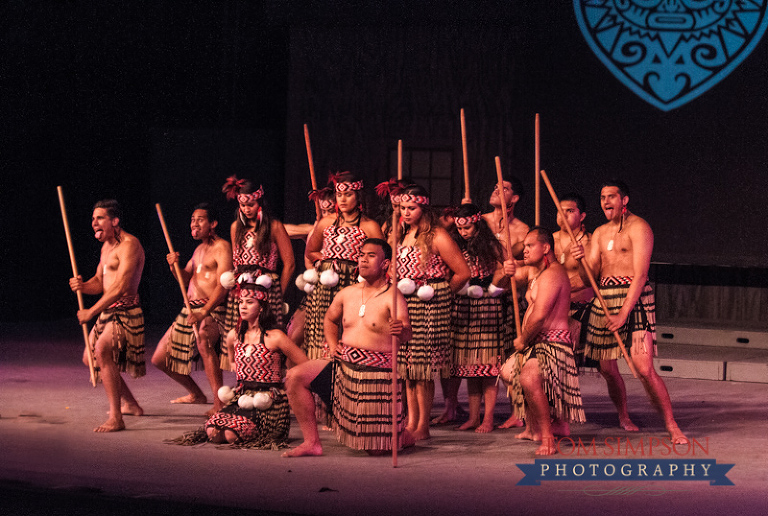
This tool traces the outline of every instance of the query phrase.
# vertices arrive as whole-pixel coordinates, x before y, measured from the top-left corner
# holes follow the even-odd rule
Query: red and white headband
[[[429,205],[430,201],[429,197],[417,195],[407,194],[401,194],[399,201],[401,204],[411,202],[422,205]]]
[[[252,298],[261,301],[267,301],[267,292],[260,288],[243,288],[238,285],[239,289],[239,299],[247,299]]]
[[[482,217],[481,213],[477,213],[467,217],[456,217],[454,220],[457,227],[470,225],[471,224],[475,224],[480,221]]]
[[[335,191],[338,192],[352,191],[361,190],[363,187],[363,180],[359,180],[354,182],[335,182]]]
[[[263,186],[260,185],[258,190],[249,194],[238,193],[237,198],[239,203],[244,204],[249,204],[257,201],[262,197],[264,193]]]

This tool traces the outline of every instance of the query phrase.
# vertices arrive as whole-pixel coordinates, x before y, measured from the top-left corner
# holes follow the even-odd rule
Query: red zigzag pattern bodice
[[[258,251],[258,243],[256,239],[256,235],[254,231],[247,231],[241,240],[235,247],[233,255],[233,265],[236,267],[242,265],[254,265],[272,271],[277,269],[278,254],[276,244],[271,241],[269,254],[263,257]]]
[[[241,343],[238,338],[235,343],[235,351],[236,377],[238,381],[269,383],[281,383],[281,362],[282,354],[278,351],[269,350],[264,343],[248,344]],[[250,347],[253,348],[249,357],[246,350]]]
[[[340,227],[333,225],[326,227],[323,233],[323,241],[322,254],[324,260],[331,259],[340,259],[357,262],[360,255],[363,243],[367,236],[359,226],[350,226]]]
[[[417,282],[423,282],[434,279],[444,279],[448,277],[450,271],[447,265],[439,255],[431,254],[426,266],[422,267],[421,261],[421,251],[418,247],[412,246],[398,246],[397,263],[398,277],[403,278],[409,278]]]

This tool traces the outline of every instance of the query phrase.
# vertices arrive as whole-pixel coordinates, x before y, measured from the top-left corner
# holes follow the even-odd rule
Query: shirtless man
[[[515,416],[519,418],[526,418],[527,427],[525,432],[516,437],[542,442],[535,455],[550,455],[556,453],[553,426],[567,428],[570,421],[585,422],[578,380],[578,372],[574,362],[570,336],[568,312],[570,304],[571,288],[566,269],[555,259],[553,234],[538,225],[530,231],[524,241],[524,262],[527,267],[516,268],[513,260],[505,261],[504,272],[516,281],[529,284],[526,295],[528,306],[523,321],[521,334],[513,341],[517,359],[511,375],[501,379],[511,384]]]
[[[519,201],[523,194],[523,187],[519,180],[513,177],[510,181],[504,181],[504,197],[506,201],[507,217],[507,223],[509,227],[512,251],[516,259],[520,260],[522,251],[522,243],[529,230],[529,226],[514,216],[514,212],[515,206]],[[503,229],[501,200],[497,186],[492,193],[489,202],[493,209],[492,211],[483,215],[488,225],[499,240],[506,252],[506,246],[505,233]]]
[[[225,334],[226,302],[228,291],[218,282],[221,274],[232,269],[232,253],[230,243],[216,234],[218,219],[215,209],[207,202],[195,206],[191,219],[190,226],[193,239],[200,242],[186,266],[181,270],[183,283],[188,285],[187,294],[192,310],[191,314],[184,308],[159,342],[152,358],[152,363],[187,390],[188,394],[170,402],[181,404],[207,404],[207,397],[191,377],[192,363],[198,359],[195,352],[196,348],[213,392],[214,403],[209,415],[219,411],[223,405],[216,392],[223,385],[219,354],[216,349]],[[175,277],[174,265],[179,261],[179,252],[167,254],[167,261]],[[195,336],[192,326],[196,326],[199,341]]]
[[[574,345],[574,356],[577,366],[583,365],[583,348],[585,339],[582,334],[586,332],[586,319],[589,313],[588,307],[594,297],[594,293],[589,283],[580,276],[581,262],[572,257],[570,252],[571,244],[571,238],[566,228],[570,228],[576,239],[585,249],[588,254],[590,248],[591,234],[586,231],[584,220],[586,216],[585,209],[585,202],[582,196],[576,193],[570,193],[560,198],[560,204],[566,218],[562,218],[558,211],[557,222],[561,229],[553,235],[555,246],[555,255],[558,260],[565,268],[571,284],[571,296],[569,316],[571,317],[571,334]]]
[[[615,361],[622,356],[613,334],[617,330],[625,342],[641,381],[651,401],[663,418],[673,444],[684,444],[688,441],[675,422],[668,392],[663,381],[654,369],[653,358],[656,353],[655,326],[655,301],[648,277],[654,239],[652,230],[645,220],[628,211],[629,193],[627,186],[622,181],[611,181],[604,184],[601,190],[601,206],[608,222],[595,230],[588,255],[582,245],[571,246],[571,254],[576,259],[583,259],[599,279],[599,287],[608,304],[611,314],[605,315],[597,300],[593,301],[590,317],[585,352],[586,357],[599,361],[601,374],[606,379],[610,396],[618,410],[620,426],[628,431],[637,431],[638,427],[631,421],[627,410],[625,385]]]
[[[334,427],[338,440],[348,446],[375,454],[391,449],[391,401],[389,395],[377,396],[379,392],[389,393],[391,389],[391,336],[396,336],[401,343],[412,336],[405,298],[395,288],[397,299],[397,320],[392,319],[393,300],[391,286],[386,277],[391,258],[391,247],[382,239],[368,238],[363,246],[359,261],[359,272],[364,281],[345,288],[336,295],[326,315],[324,331],[334,360],[316,359],[297,365],[288,371],[285,383],[290,405],[301,428],[304,440],[299,446],[284,453],[284,457],[312,456],[323,455],[315,415],[315,405],[312,392],[316,391],[333,410]],[[413,444],[414,440],[404,427],[404,416],[401,409],[398,420],[401,447]],[[359,392],[354,378],[365,378],[368,387]],[[372,421],[355,421],[354,414],[366,413]],[[402,383],[397,392],[398,406],[402,408]],[[343,328],[343,344],[339,339],[339,322]],[[356,402],[347,397],[348,393],[359,395]],[[332,367],[334,379],[330,386]],[[370,418],[373,413],[380,417]]]
[[[71,289],[90,295],[102,294],[100,298],[91,308],[77,311],[78,321],[83,324],[98,316],[89,338],[97,375],[102,380],[109,403],[109,417],[107,421],[94,429],[95,432],[111,432],[125,429],[123,414],[140,416],[144,413],[120,374],[126,371],[135,378],[145,375],[144,350],[144,327],[143,314],[139,304],[138,290],[145,259],[144,250],[137,238],[123,230],[120,225],[121,211],[116,200],[102,200],[95,204],[92,216],[92,227],[95,237],[102,245],[99,262],[95,275],[84,283],[81,275],[69,280]],[[88,364],[87,356],[84,355],[84,364]]]

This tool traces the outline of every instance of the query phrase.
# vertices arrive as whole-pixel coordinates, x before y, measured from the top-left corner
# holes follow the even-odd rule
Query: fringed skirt
[[[486,293],[480,298],[473,298],[466,296],[454,296],[451,312],[451,329],[453,349],[451,376],[458,377],[493,377],[498,375],[504,352],[507,335],[505,311],[501,297],[491,297]]]
[[[324,333],[324,321],[325,315],[335,296],[342,289],[357,282],[357,265],[352,262],[336,260],[339,283],[333,287],[327,287],[318,282],[312,292],[308,295],[307,306],[305,314],[305,335],[303,348],[309,359],[328,358],[325,354],[324,345],[325,340]],[[318,274],[333,267],[334,260],[324,260],[318,268]]]
[[[206,429],[212,427],[222,430],[232,430],[238,437],[237,447],[264,449],[275,449],[287,447],[287,442],[290,426],[290,411],[287,397],[282,387],[269,386],[272,384],[262,384],[247,382],[238,386],[235,396],[227,406],[209,418],[205,425]],[[273,399],[272,406],[264,410],[239,408],[238,401],[240,397],[246,395],[252,396],[259,392],[268,392]]]
[[[451,302],[452,296],[448,283],[443,280],[430,284],[434,289],[434,297],[428,301],[421,301],[415,293],[406,297],[413,336],[410,340],[401,344],[397,357],[399,377],[408,380],[432,381],[436,373],[443,378],[450,377],[451,360],[453,354],[451,344]]]
[[[136,306],[132,307],[119,307],[105,310],[99,316],[93,328],[91,343],[91,353],[95,353],[95,343],[105,330],[108,324],[113,323],[113,358],[120,372],[127,372],[134,378],[143,377],[146,373],[144,354],[145,350],[144,337],[144,319],[141,307]],[[100,367],[95,362],[94,370],[98,382]]]
[[[167,364],[171,371],[180,374],[189,375],[193,369],[194,362],[194,370],[200,370],[202,366],[197,348],[196,341],[192,325],[187,322],[189,312],[185,305],[175,319],[168,343],[169,349]],[[215,352],[220,356],[225,328],[227,307],[223,304],[214,309],[211,313],[219,332],[219,338],[213,343]],[[203,307],[205,303],[189,301],[193,311]]]
[[[556,330],[539,335],[535,344],[529,346],[519,353],[513,368],[512,384],[510,391],[514,412],[519,419],[525,418],[525,400],[520,378],[520,374],[525,364],[531,359],[536,358],[543,382],[544,392],[547,398],[551,417],[559,420],[580,423],[586,422],[578,380],[578,371],[575,365],[568,331]]]
[[[366,366],[338,360],[335,363],[333,403],[333,428],[339,442],[348,447],[359,450],[375,451],[392,449],[392,373],[391,369]],[[402,382],[398,380],[396,397],[397,403],[397,422],[398,436],[403,431],[405,422],[402,399]]]
[[[514,347],[514,340],[517,336],[515,319],[514,300],[511,292],[505,292],[500,297],[504,314],[504,321],[503,325],[504,335],[504,358],[508,358],[515,352]],[[527,305],[524,295],[525,289],[518,289],[518,307],[521,321]]]
[[[645,350],[653,356],[657,356],[656,341],[656,331],[655,297],[651,285],[646,283],[641,294],[626,323],[618,332],[630,354],[632,349],[643,349],[636,347],[643,345],[646,333],[650,333],[653,343],[653,350]],[[621,358],[622,353],[612,332],[608,330],[604,312],[596,298],[592,303],[589,315],[585,356],[594,360],[611,360]],[[601,279],[599,287],[611,314],[615,314],[620,311],[630,286],[631,278],[606,277]]]

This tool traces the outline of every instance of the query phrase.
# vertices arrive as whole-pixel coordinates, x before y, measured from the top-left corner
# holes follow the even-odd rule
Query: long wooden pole
[[[501,201],[501,205],[505,238],[506,244],[507,255],[509,259],[513,259],[512,252],[512,247],[510,238],[509,225],[507,221],[507,213],[505,200],[503,179],[500,161],[500,158],[496,155],[495,160],[497,174],[498,188]],[[517,287],[514,276],[510,280],[514,310],[516,331],[518,338],[522,333],[521,329],[520,314]]]
[[[460,111],[461,130],[462,138],[463,166],[464,178],[464,198],[462,199],[462,203],[471,203],[468,160],[467,140],[465,116],[463,107]]]
[[[76,263],[70,228],[68,221],[62,187],[57,185],[57,190],[63,223],[65,231],[73,276],[77,278],[79,274]],[[91,383],[95,387],[97,382],[96,380],[94,359],[89,340],[89,334],[87,324],[81,324],[85,345],[86,355],[88,363]],[[79,310],[84,310],[84,303],[82,291],[78,290],[76,292]]]
[[[181,269],[177,260],[174,264],[174,270],[182,295],[185,307],[190,315],[192,314],[192,310],[189,301],[182,274]],[[156,203],[156,209],[168,247],[170,253],[175,253],[163,214],[160,204]],[[198,327],[193,323],[192,327],[197,342],[199,342]]]
[[[540,180],[539,171],[541,170],[540,161],[540,121],[539,114],[536,112],[535,119],[535,225],[539,226],[541,224],[540,215],[540,207],[541,203],[540,194]]]
[[[315,191],[317,190],[317,184],[312,153],[309,132],[307,124],[304,124],[304,135],[310,173],[311,182],[312,190]],[[319,200],[315,198],[316,220],[320,220],[321,215]]]
[[[391,338],[392,370],[392,395],[391,400],[392,422],[392,463],[393,467],[397,467],[397,453],[399,441],[398,424],[397,425],[399,414],[397,400],[398,383],[397,362],[398,339],[394,334]],[[392,229],[391,234],[391,247],[393,254],[390,265],[391,269],[390,273],[392,289],[392,321],[398,320],[397,257],[398,229],[399,229],[399,205],[394,207],[391,224]],[[398,179],[402,179],[402,140],[398,140]]]
[[[585,271],[594,292],[605,314],[609,314],[608,306],[600,292],[593,273],[587,263],[582,259],[579,260]],[[562,219],[566,220],[565,214],[561,206],[558,198],[553,188],[545,171],[541,169],[540,174]],[[638,375],[633,363],[629,357],[624,343],[617,331],[613,331],[613,334],[618,343],[624,357],[634,377],[637,379]],[[578,244],[571,228],[566,224],[565,226],[573,244]]]

